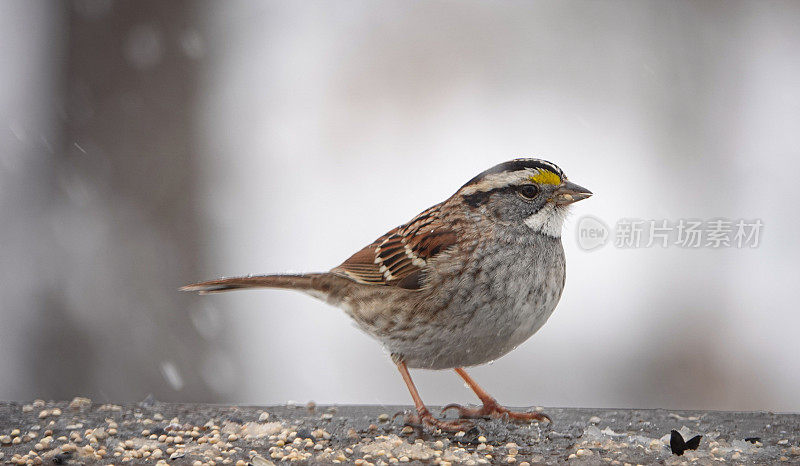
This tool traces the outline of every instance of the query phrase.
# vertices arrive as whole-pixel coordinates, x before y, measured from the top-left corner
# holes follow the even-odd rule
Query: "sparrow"
[[[448,431],[463,430],[471,426],[470,418],[504,417],[516,421],[551,421],[548,415],[538,412],[515,412],[500,405],[467,374],[463,367],[480,365],[498,359],[524,342],[543,326],[559,302],[565,283],[565,259],[561,238],[562,226],[570,205],[592,195],[590,191],[568,180],[562,169],[548,161],[531,158],[520,158],[496,165],[471,179],[446,200],[429,208],[406,223],[392,229],[326,273],[277,274],[218,279],[184,286],[181,290],[208,293],[250,288],[274,288],[300,291],[342,309],[366,333],[380,342],[389,352],[411,394],[417,412],[407,417],[409,424]],[[457,409],[460,418],[453,420],[438,419],[425,407],[408,369],[454,369],[482,401],[482,407],[470,409],[453,403],[442,410]]]

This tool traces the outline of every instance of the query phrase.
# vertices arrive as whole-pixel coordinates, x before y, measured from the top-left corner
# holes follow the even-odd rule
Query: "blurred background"
[[[0,6],[0,400],[63,399],[85,394],[99,401],[138,401],[150,394],[161,400],[271,404],[287,402],[406,404],[411,400],[389,357],[339,311],[303,295],[282,291],[254,291],[201,297],[179,293],[176,288],[192,281],[250,273],[327,270],[386,231],[448,196],[476,173],[519,155],[549,158],[597,195],[577,206],[563,233],[569,273],[562,301],[546,327],[516,351],[470,373],[502,402],[511,405],[692,408],[795,411],[800,410],[800,313],[797,309],[798,218],[800,154],[800,3],[792,1],[738,1],[326,2],[46,1],[10,0]],[[588,253],[576,245],[575,226],[583,215],[592,215],[612,226],[620,219],[759,218],[765,226],[757,248],[602,248]],[[452,372],[414,371],[423,399],[432,404],[477,401]]]

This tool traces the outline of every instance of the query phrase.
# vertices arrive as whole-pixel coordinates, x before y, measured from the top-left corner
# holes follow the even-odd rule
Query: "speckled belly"
[[[424,309],[418,322],[404,331],[376,335],[391,353],[399,356],[412,368],[442,369],[483,364],[501,357],[521,344],[542,327],[557,305],[564,285],[565,272],[563,251],[559,239],[558,242],[537,248],[526,247],[513,252],[507,248],[497,251],[483,251],[473,267],[458,275],[458,280],[448,280],[446,276],[437,285],[441,293],[423,302]],[[424,315],[433,315],[430,323],[422,319]]]

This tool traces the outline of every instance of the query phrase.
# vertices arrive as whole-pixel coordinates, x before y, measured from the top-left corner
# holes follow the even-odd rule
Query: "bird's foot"
[[[449,404],[442,409],[442,414],[451,409],[456,409],[459,413],[459,418],[465,419],[484,418],[505,418],[515,421],[528,422],[535,421],[540,422],[545,421],[552,422],[551,418],[546,414],[538,412],[518,412],[512,411],[502,406],[493,400],[485,402],[482,407],[472,409],[464,407],[458,404]]]
[[[414,427],[427,427],[441,430],[447,432],[457,432],[462,431],[467,432],[474,428],[474,423],[463,419],[451,420],[440,420],[435,417],[426,409],[413,414],[409,413],[405,413],[405,424]],[[398,413],[396,416],[402,413]]]

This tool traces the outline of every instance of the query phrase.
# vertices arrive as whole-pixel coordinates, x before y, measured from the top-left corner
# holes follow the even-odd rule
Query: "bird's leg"
[[[461,418],[506,417],[513,420],[524,421],[545,421],[552,422],[549,416],[545,414],[536,412],[514,412],[502,406],[476,383],[462,368],[455,368],[456,373],[465,381],[478,397],[484,405],[480,408],[470,409],[457,404],[451,404],[443,408],[442,413],[450,409],[457,409]]]
[[[432,427],[451,432],[465,431],[470,429],[474,426],[467,421],[462,420],[450,421],[443,421],[438,419],[433,416],[423,402],[412,380],[405,362],[399,361],[395,362],[408,388],[414,402],[417,413],[416,415],[406,415],[406,422],[411,425]]]

